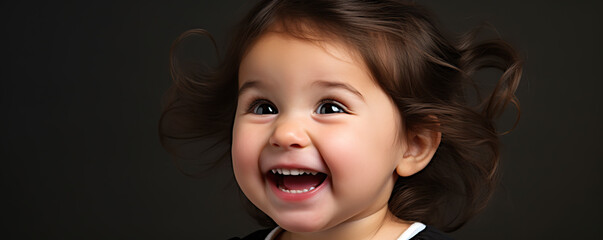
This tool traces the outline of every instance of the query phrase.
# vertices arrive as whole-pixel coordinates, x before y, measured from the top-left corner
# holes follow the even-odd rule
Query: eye
[[[254,114],[260,115],[269,114],[277,114],[278,112],[277,108],[271,103],[269,101],[265,100],[256,100],[250,107],[250,112]]]
[[[319,105],[316,111],[317,114],[326,114],[343,113],[347,113],[344,106],[340,103],[334,100],[323,100]]]

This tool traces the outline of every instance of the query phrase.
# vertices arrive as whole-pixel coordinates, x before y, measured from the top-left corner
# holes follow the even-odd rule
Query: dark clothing
[[[264,240],[268,234],[273,230],[271,229],[262,229],[264,230],[259,230],[248,235],[241,239],[242,238],[235,237],[228,240]]]
[[[435,228],[428,225],[426,228],[410,239],[413,240],[453,240],[449,237]],[[264,240],[269,233],[270,233],[272,229],[266,229],[262,230],[259,230],[255,232],[250,234],[242,239],[237,237],[229,239],[232,240]]]
[[[447,236],[443,233],[435,228],[430,226],[427,226],[424,230],[418,233],[418,234],[411,238],[411,240],[452,240],[452,238]]]

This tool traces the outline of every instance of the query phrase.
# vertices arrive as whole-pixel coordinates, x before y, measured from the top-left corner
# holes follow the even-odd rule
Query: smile
[[[324,182],[327,177],[327,174],[315,171],[300,169],[291,169],[277,168],[275,169],[271,169],[268,175],[268,179],[282,192],[289,194],[301,194],[311,192],[320,186]]]

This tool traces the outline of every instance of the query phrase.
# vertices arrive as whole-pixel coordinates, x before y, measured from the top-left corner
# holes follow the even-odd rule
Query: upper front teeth
[[[271,169],[272,173],[276,174],[276,173],[284,175],[296,175],[309,174],[316,175],[318,172],[306,170],[298,169],[282,169],[278,168],[280,169]]]

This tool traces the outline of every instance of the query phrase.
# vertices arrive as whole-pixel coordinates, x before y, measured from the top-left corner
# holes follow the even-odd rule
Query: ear
[[[441,132],[435,131],[425,128],[414,131],[409,131],[407,134],[407,148],[397,166],[396,171],[399,176],[406,177],[410,176],[424,169],[431,160],[435,153],[441,141]]]

